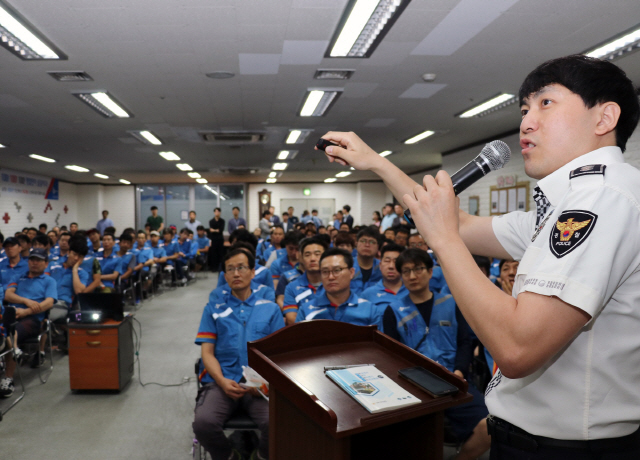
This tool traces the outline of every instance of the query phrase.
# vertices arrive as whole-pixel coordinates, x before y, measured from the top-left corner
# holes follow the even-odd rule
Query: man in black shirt
[[[225,252],[224,241],[225,220],[220,217],[221,213],[221,209],[217,206],[214,210],[214,218],[209,221],[209,238],[211,241],[211,245],[208,254],[209,265],[211,270],[215,272],[219,270],[219,267]]]

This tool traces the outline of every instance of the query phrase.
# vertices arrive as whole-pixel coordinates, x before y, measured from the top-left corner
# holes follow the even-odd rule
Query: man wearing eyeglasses
[[[377,227],[366,227],[358,232],[356,239],[356,248],[357,254],[354,266],[355,271],[351,286],[352,291],[359,296],[365,290],[379,282],[382,278],[379,265],[380,261],[376,258],[379,248],[379,233]]]
[[[374,304],[379,315],[383,315],[387,307],[400,296],[406,295],[407,291],[403,284],[402,278],[395,265],[397,259],[406,248],[394,243],[391,243],[384,246],[381,250],[380,268],[382,279],[373,286],[365,290],[361,296],[363,298]]]
[[[381,316],[377,315],[374,305],[370,302],[360,298],[350,289],[351,281],[355,273],[353,258],[349,252],[338,248],[332,248],[323,253],[320,260],[320,272],[324,292],[318,292],[314,300],[299,307],[295,322],[300,322],[305,320],[322,319],[335,320],[361,326],[376,325],[381,330]]]
[[[389,305],[383,315],[383,332],[442,365],[459,376],[465,378],[473,356],[473,347],[468,324],[457,307],[451,294],[446,295],[435,293],[430,289],[430,280],[434,262],[424,250],[413,248],[405,251],[396,259],[396,269],[401,275],[408,293]],[[468,390],[474,397],[471,402],[445,411],[445,415],[451,422],[452,429],[458,440],[464,444],[455,460],[474,459],[489,449],[491,440],[487,433],[486,420],[488,413],[483,396],[471,383]]]
[[[432,251],[430,251],[428,246],[423,237],[418,232],[409,236],[409,248],[414,248],[422,250],[428,253],[432,260],[434,265],[430,283],[430,289],[436,293],[440,292],[449,293],[446,281],[442,269],[438,264],[435,256]]]
[[[252,292],[251,281],[255,274],[255,257],[239,247],[230,251],[224,258],[225,277],[231,289],[230,293],[218,303],[209,303],[204,310],[195,344],[200,345],[202,359],[200,378],[203,385],[198,396],[193,427],[196,438],[215,460],[240,459],[240,454],[232,449],[231,444],[224,434],[222,427],[224,423],[241,405],[250,418],[257,424],[260,431],[260,445],[251,458],[268,459],[268,425],[269,413],[268,402],[261,397],[256,388],[243,388],[243,365],[248,367],[247,342],[260,339],[285,326],[279,306],[273,302],[259,298]]]

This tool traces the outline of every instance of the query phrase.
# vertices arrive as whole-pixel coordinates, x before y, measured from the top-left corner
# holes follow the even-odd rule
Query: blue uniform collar
[[[318,292],[315,303],[316,303],[318,307],[327,307],[332,306],[332,302],[328,299],[326,291],[323,290],[323,292]],[[350,296],[346,302],[338,307],[357,307],[359,303],[358,297],[355,293],[351,292]]]

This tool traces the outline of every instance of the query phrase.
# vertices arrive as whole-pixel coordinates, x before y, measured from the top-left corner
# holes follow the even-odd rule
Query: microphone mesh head
[[[495,140],[485,145],[480,154],[482,156],[486,159],[489,164],[492,171],[502,168],[510,160],[511,154],[510,147],[504,142],[499,140]]]

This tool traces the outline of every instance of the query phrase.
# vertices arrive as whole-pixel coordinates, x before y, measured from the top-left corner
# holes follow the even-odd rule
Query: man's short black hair
[[[237,206],[235,206],[231,209],[234,210],[238,209],[236,210],[240,211],[240,208]]]
[[[281,247],[285,247],[289,245],[294,245],[298,247],[301,240],[302,240],[303,236],[301,233],[297,232],[288,232],[283,239],[281,243]]]
[[[491,266],[491,262],[489,258],[484,256],[473,255],[473,258],[477,265],[481,270],[485,270],[486,274],[490,274]]]
[[[347,203],[346,205],[344,205],[342,209],[348,211],[346,212],[350,212],[351,208]]]
[[[339,231],[335,238],[334,243],[335,247],[337,247],[343,244],[348,244],[352,246],[353,248],[354,244],[354,243],[353,239],[349,233],[345,231]]]
[[[181,228],[183,229],[180,229],[179,233],[182,234],[183,232],[188,234],[188,231],[189,229],[185,227]]]
[[[540,65],[526,77],[519,90],[519,100],[520,106],[524,105],[524,100],[532,94],[549,85],[558,84],[563,86],[573,93],[581,97],[586,107],[590,109],[599,104],[609,102],[615,102],[620,106],[621,114],[615,129],[617,145],[624,153],[627,141],[635,129],[640,118],[640,104],[633,84],[624,71],[609,61],[589,57],[582,55],[572,55],[550,60]]]
[[[427,252],[419,249],[414,248],[410,248],[404,250],[396,260],[396,270],[400,273],[402,270],[402,266],[408,263],[412,263],[415,265],[422,263],[428,268],[426,269],[432,269],[434,265],[433,261]]]
[[[395,234],[402,233],[408,235],[410,235],[410,230],[407,226],[403,225],[399,225],[394,227]]]
[[[258,241],[255,235],[246,229],[236,229],[230,234],[229,238],[229,242],[233,244],[236,241],[242,241],[251,244],[255,249],[258,245]]]
[[[109,233],[105,232],[102,238],[103,238],[104,241],[104,238],[108,236],[109,237],[115,242],[115,235],[113,233]]]
[[[267,216],[267,215],[271,215],[271,212],[269,210],[265,210],[262,214],[262,216],[263,218]]]
[[[82,256],[86,256],[88,252],[88,247],[87,243],[86,238],[79,236],[72,236],[69,242],[69,250],[74,252]]]
[[[156,206],[152,206],[150,209],[151,211],[156,210],[158,210],[158,207]]]
[[[41,234],[36,236],[32,239],[31,243],[33,244],[37,243],[43,246],[49,246],[53,245],[51,240],[48,236]]]
[[[60,239],[65,236],[69,236],[70,237],[72,236],[69,232],[65,231],[63,232],[59,235],[59,239]]]
[[[504,264],[508,262],[514,262],[514,260],[512,259],[501,259],[499,263],[499,272],[501,272]]]
[[[379,246],[379,244],[380,234],[378,228],[374,226],[369,226],[371,227],[365,227],[360,230],[357,234],[356,238],[356,242],[360,240],[363,237],[370,237],[375,239]]]
[[[283,231],[283,226],[280,224],[277,224],[273,225],[271,230],[274,231],[272,230],[278,229],[282,229]]]
[[[70,226],[71,226],[75,225],[77,228],[78,224],[76,222],[72,222],[71,224],[70,222]]]
[[[299,244],[299,250],[301,255],[303,253],[305,248],[310,245],[319,245],[323,247],[323,251],[327,250],[329,246],[327,243],[317,236],[313,237],[307,238],[305,238],[301,240]]]
[[[48,229],[48,225],[46,223],[42,223],[39,225],[39,229],[43,227],[44,227],[45,231],[46,230]]]
[[[198,225],[196,230],[198,231],[202,231],[200,230],[204,231],[205,229],[206,228],[202,225]]]
[[[318,234],[313,237],[314,238],[318,240],[323,241],[325,242],[327,249],[331,244],[331,237],[328,235],[330,234]]]
[[[220,207],[216,207],[215,209],[214,207],[214,213],[216,211],[220,211],[221,213],[221,208]]]
[[[240,249],[244,249],[249,252],[255,257],[256,253],[256,249],[249,243],[241,241],[237,241],[229,248],[231,249],[235,249],[239,248]]]
[[[116,228],[112,226],[110,226],[104,229],[104,233],[110,233],[115,235],[116,231]]]
[[[287,218],[289,216],[288,211],[287,213],[286,211],[282,213],[283,218],[286,214]]]
[[[401,254],[406,248],[397,244],[393,242],[389,243],[382,247],[380,251],[381,255],[381,259],[383,258],[385,253],[388,252],[397,252]]]
[[[240,248],[236,248],[228,252],[224,258],[223,265],[226,270],[226,262],[233,257],[240,255],[244,255],[247,257],[250,270],[255,268],[255,257],[251,254],[245,249]]]
[[[29,227],[27,231],[35,231],[37,233],[38,231],[39,230],[34,227]]]
[[[189,214],[193,213],[194,215],[198,215],[197,214],[195,210],[191,210],[190,209]]]
[[[337,248],[330,248],[324,252],[320,259],[320,265],[324,259],[328,257],[335,256],[342,256],[349,269],[353,268],[354,263],[352,255],[347,251],[343,249]]]
[[[124,241],[130,242],[133,243],[133,237],[131,233],[125,232],[124,234],[123,232],[119,239],[121,242]]]
[[[16,237],[20,243],[22,242],[31,243],[31,239],[25,234],[23,233],[19,233],[21,234],[16,235]]]
[[[169,228],[165,228],[164,230],[163,228],[162,235],[169,234],[173,236],[173,233],[171,229]]]
[[[186,231],[188,234],[189,235],[193,235],[194,233],[191,229],[187,228]]]
[[[138,230],[136,235],[138,235],[142,234],[146,237],[147,236],[145,231],[143,230]]]
[[[394,206],[393,203],[389,203],[391,202],[387,203],[386,202],[385,207],[391,207],[393,210]]]

